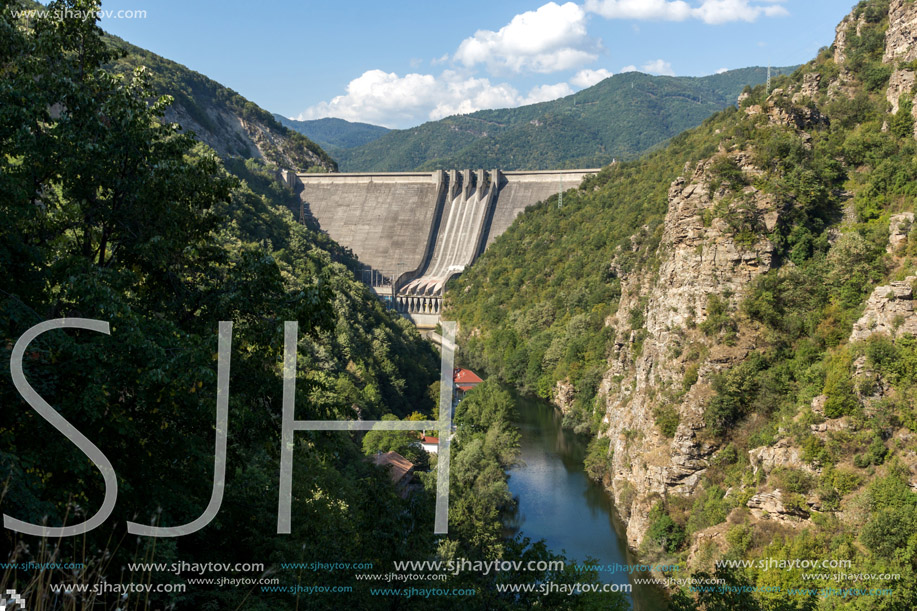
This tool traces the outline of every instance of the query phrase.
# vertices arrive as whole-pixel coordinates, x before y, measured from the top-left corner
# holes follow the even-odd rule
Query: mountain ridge
[[[332,155],[337,154],[344,150],[357,147],[366,144],[391,131],[389,128],[362,122],[353,122],[342,119],[331,117],[313,120],[296,120],[274,113],[274,118],[283,125],[308,137]]]
[[[766,78],[767,68],[753,67],[702,77],[670,77],[631,72],[615,75],[575,94],[554,100],[514,108],[479,111],[465,115],[456,115],[403,130],[394,130],[364,145],[339,152],[337,157],[342,171],[401,171],[461,167],[499,167],[506,170],[530,170],[601,166],[614,160],[635,158],[688,128],[699,124],[714,112],[733,104],[746,85],[761,84]],[[790,72],[794,67],[771,69],[774,75]]]

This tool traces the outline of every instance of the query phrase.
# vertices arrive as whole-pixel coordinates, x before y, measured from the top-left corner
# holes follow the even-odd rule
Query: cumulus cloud
[[[728,72],[729,70],[729,69],[724,67],[717,70],[716,69],[716,74],[722,74]]]
[[[468,68],[482,64],[495,74],[528,72],[547,73],[575,68],[597,59],[601,44],[588,36],[586,25],[586,12],[578,5],[571,1],[561,5],[550,2],[533,11],[529,11],[516,15],[508,24],[497,31],[479,30],[472,36],[462,41],[453,57],[455,61]]]
[[[760,16],[771,17],[788,15],[787,10],[779,3],[783,0],[702,0],[696,6],[683,0],[586,0],[585,10],[602,16],[609,19],[622,19],[684,21],[690,19],[698,19],[710,24],[719,24],[737,21],[755,22]]]
[[[644,63],[639,69],[636,65],[629,65],[624,67],[619,71],[622,73],[640,71],[645,73],[669,76],[675,76],[675,73],[670,62],[664,61],[662,58]]]
[[[642,71],[653,74],[669,76],[675,76],[675,73],[670,62],[665,61],[661,59],[656,59],[658,60],[651,61],[643,65]]]
[[[407,74],[403,76],[378,70],[369,70],[349,83],[345,94],[312,106],[301,113],[296,119],[303,120],[332,117],[393,127],[411,126],[427,120],[436,120],[450,115],[471,113],[482,109],[505,108],[555,99],[574,93],[567,83],[537,86],[524,95],[508,83],[492,83],[488,78],[478,78],[448,69],[438,76],[427,74]]]
[[[568,83],[558,83],[553,85],[544,85],[533,87],[521,102],[521,105],[533,104],[557,99],[575,93]]]
[[[602,68],[600,69],[584,69],[579,71],[570,79],[570,83],[577,87],[584,88],[589,87],[613,75],[611,71]]]

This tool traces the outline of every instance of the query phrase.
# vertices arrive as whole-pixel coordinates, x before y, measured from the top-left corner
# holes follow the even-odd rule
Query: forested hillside
[[[652,76],[635,72],[618,74],[573,95],[547,102],[508,109],[488,110],[450,117],[406,130],[395,130],[365,145],[340,152],[337,158],[343,171],[403,171],[417,169],[460,168],[499,168],[503,170],[528,170],[599,167],[616,159],[633,159],[688,128],[696,126],[713,113],[735,103],[737,96],[745,86],[765,82],[767,68],[747,68],[699,78]],[[776,68],[774,75],[791,70]]]
[[[336,155],[347,149],[355,148],[368,143],[391,131],[387,128],[366,123],[352,122],[335,118],[327,118],[303,121],[291,119],[275,114],[274,116],[281,124],[310,138],[331,154]]]
[[[0,581],[27,598],[30,608],[249,609],[341,608],[342,601],[368,609],[423,608],[423,600],[371,594],[372,581],[355,581],[353,572],[302,572],[281,565],[305,561],[370,563],[383,574],[401,559],[554,559],[543,546],[503,538],[499,517],[508,502],[504,468],[514,460],[517,443],[504,390],[490,385],[492,413],[469,408],[458,416],[468,427],[456,440],[451,486],[454,511],[449,537],[432,536],[434,475],[419,472],[420,487],[405,499],[397,493],[388,474],[365,458],[359,433],[296,432],[294,454],[291,535],[277,535],[284,321],[299,322],[296,419],[378,419],[385,415],[433,417],[431,386],[439,370],[438,355],[409,322],[387,311],[351,271],[356,262],[325,236],[295,222],[287,206],[296,197],[274,178],[278,167],[260,158],[220,157],[168,120],[171,99],[157,97],[155,88],[178,83],[147,68],[123,69],[144,55],[123,56],[91,19],[16,19],[10,1],[0,2],[0,223],[0,354],[8,365],[19,337],[36,324],[63,317],[108,322],[110,333],[57,329],[40,335],[27,346],[22,369],[30,386],[107,457],[118,479],[114,512],[97,528],[75,537],[35,538],[4,528],[1,546],[6,563],[83,563],[83,570],[4,568]],[[5,516],[54,527],[81,523],[97,512],[108,489],[99,468],[24,401],[5,364],[0,382],[0,503]],[[218,322],[232,321],[227,468],[221,507],[211,523],[191,536],[155,538],[127,535],[126,521],[174,527],[195,520],[207,506],[213,482]],[[92,589],[102,584],[187,584],[189,575],[173,570],[127,569],[131,562],[264,563],[263,573],[244,577],[276,578],[280,586],[350,587],[349,594],[315,595],[220,585],[218,579],[241,577],[229,569],[206,573],[215,581],[170,593],[122,596],[117,591]],[[528,609],[533,600],[496,594],[497,575],[471,572],[435,584],[474,589],[489,608]],[[554,608],[582,608],[600,601],[557,594]],[[74,0],[51,3],[51,9],[96,10],[98,3]],[[440,608],[467,609],[468,595],[444,599]],[[186,93],[206,114],[209,93]],[[551,575],[562,582],[593,580],[595,575]],[[603,598],[601,604],[621,604],[617,596]],[[524,579],[546,579],[536,570]]]
[[[276,120],[273,115],[230,89],[182,65],[135,46],[114,36],[105,35],[110,45],[125,52],[115,59],[111,67],[114,72],[129,74],[135,69],[142,66],[148,71],[148,80],[155,95],[169,95],[174,99],[165,111],[165,119],[179,124],[213,149],[223,158],[234,156],[259,159],[285,168],[302,171],[312,168],[323,171],[337,170],[336,163],[319,145],[296,131],[286,127]]]
[[[647,560],[684,562],[697,575],[714,572],[731,584],[750,589],[708,593],[675,592],[678,609],[908,609],[917,606],[917,289],[915,70],[917,70],[917,5],[907,0],[865,0],[838,26],[836,41],[771,89],[748,88],[737,107],[726,109],[642,159],[607,168],[564,196],[562,208],[555,197],[526,211],[448,290],[444,315],[458,318],[465,358],[489,374],[555,401],[571,427],[594,434],[587,468],[613,495],[627,526],[627,542]],[[812,575],[797,566],[768,571],[759,561],[850,560],[849,568]],[[716,569],[715,560],[754,560],[747,568]],[[836,596],[818,593],[819,588],[867,588]]]

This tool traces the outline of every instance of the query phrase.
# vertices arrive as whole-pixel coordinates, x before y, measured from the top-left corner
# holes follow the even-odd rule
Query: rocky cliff
[[[187,132],[193,132],[197,138],[212,148],[223,158],[236,157],[257,159],[272,163],[281,168],[302,171],[314,168],[326,171],[336,171],[337,165],[327,153],[306,137],[282,125],[269,113],[233,91],[197,72],[112,36],[108,38],[112,45],[123,50],[126,55],[115,62],[114,70],[125,72],[141,66],[145,67],[156,95],[171,95],[174,101],[165,114],[165,120],[177,123]]]
[[[718,153],[687,168],[668,190],[668,208],[657,250],[640,254],[648,263],[640,273],[624,276],[619,311],[605,322],[617,331],[614,349],[600,387],[610,466],[605,481],[626,524],[628,545],[639,548],[650,525],[650,509],[661,502],[679,504],[700,493],[705,473],[724,448],[729,435],[716,435],[705,412],[715,394],[714,379],[765,349],[768,339],[763,328],[740,310],[756,279],[769,271],[778,275],[795,267],[767,237],[799,206],[796,196],[759,188],[763,154],[752,145],[734,146],[725,129]],[[745,94],[740,100],[740,118],[757,117],[755,130],[771,127],[811,148],[812,133],[830,124],[820,108],[854,96],[861,86],[850,62],[858,60],[866,33],[883,15],[870,15],[867,9],[853,12],[837,27],[837,38],[822,63],[832,69],[816,71],[814,63],[804,67],[794,80],[754,105]],[[792,530],[806,524],[822,505],[814,495],[797,495],[768,483],[768,475],[790,469],[816,477],[822,470],[783,428],[769,444],[748,448],[751,471],[747,485],[726,491],[742,497],[741,512],[749,523],[772,521]],[[891,75],[885,93],[890,109],[885,125],[914,92],[917,51],[917,2],[891,0],[882,61]],[[848,342],[865,342],[875,333],[897,338],[917,332],[913,301],[913,277],[875,289]],[[891,217],[888,247],[890,266],[901,265],[900,251],[906,247],[914,216],[909,212]],[[824,442],[832,431],[847,430],[847,418],[824,416],[824,394],[812,401],[812,436]],[[700,546],[726,547],[723,524],[695,533],[689,557],[696,560]],[[850,229],[850,206],[845,215],[838,213],[826,234],[832,246]],[[852,384],[872,375],[863,356],[852,367]],[[877,396],[888,396],[890,385],[879,382]],[[835,193],[840,203],[852,194]],[[917,474],[911,473],[912,484],[917,485]],[[868,410],[868,397],[859,397]]]

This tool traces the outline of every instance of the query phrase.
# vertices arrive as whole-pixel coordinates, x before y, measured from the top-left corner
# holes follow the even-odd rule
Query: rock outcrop
[[[886,40],[883,61],[888,64],[895,61],[908,62],[917,59],[917,46],[915,42],[917,38],[917,4],[910,0],[891,0],[889,8],[889,27],[886,33]]]
[[[169,107],[163,118],[167,121],[177,123],[187,132],[193,132],[197,138],[212,148],[223,158],[238,157],[259,159],[271,162],[283,168],[304,169],[314,166],[321,166],[330,171],[335,168],[296,140],[303,138],[280,126],[276,127],[256,120],[248,120],[233,112],[227,107],[212,106],[205,108],[206,119],[186,109],[179,99]]]
[[[889,285],[877,287],[869,298],[864,312],[861,318],[855,323],[849,339],[852,342],[865,340],[875,333],[879,333],[896,338],[906,334],[917,335],[917,315],[914,310],[913,288],[917,280],[917,276],[912,276],[900,282],[893,282]]]
[[[736,194],[719,184],[715,168],[726,160],[750,179],[759,172],[745,152],[724,153],[686,169],[688,176],[677,179],[670,187],[668,209],[658,250],[660,262],[656,275],[625,280],[618,314],[607,322],[619,329],[618,341],[600,391],[606,398],[606,415],[612,458],[612,489],[620,512],[630,516],[626,534],[630,545],[637,546],[647,528],[646,515],[657,497],[672,494],[688,495],[692,493],[718,446],[704,436],[704,407],[712,392],[709,383],[710,377],[744,359],[755,347],[753,338],[740,331],[730,345],[706,336],[696,328],[708,318],[712,297],[733,310],[752,280],[772,267],[775,247],[766,239],[739,244],[730,225],[732,210],[719,217],[709,213],[723,199],[743,200],[767,226],[774,227],[780,212],[770,198],[749,185]],[[655,411],[665,407],[676,409],[679,422],[672,439],[666,438],[655,424]],[[633,310],[644,313],[644,329],[626,331]],[[684,349],[690,343],[708,345],[706,359]],[[684,392],[685,370],[694,366],[697,380]]]
[[[754,517],[764,520],[771,519],[783,522],[795,523],[802,519],[809,517],[810,513],[803,503],[795,504],[788,502],[786,497],[781,490],[777,489],[772,492],[760,493],[752,496],[746,504]]]
[[[891,216],[889,223],[889,244],[887,248],[887,252],[894,254],[903,246],[907,244],[909,234],[914,226],[915,216],[913,212],[906,212]]]

